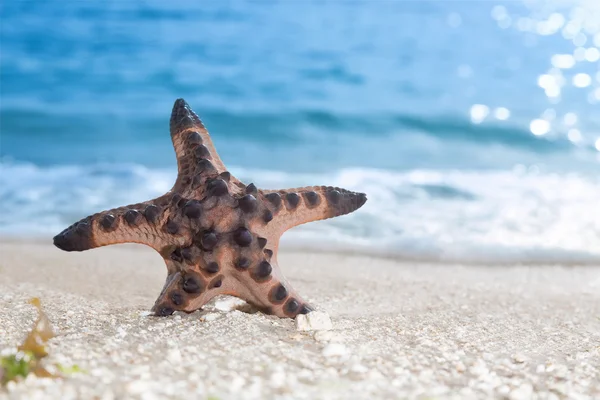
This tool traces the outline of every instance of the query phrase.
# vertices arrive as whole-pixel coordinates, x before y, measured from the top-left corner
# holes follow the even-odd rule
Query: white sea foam
[[[600,178],[571,174],[542,174],[524,169],[512,171],[447,171],[417,170],[402,172],[368,169],[344,169],[329,175],[289,174],[284,172],[235,169],[231,171],[246,182],[254,182],[262,188],[294,187],[315,184],[333,185],[367,193],[369,201],[360,210],[347,216],[301,226],[288,232],[281,241],[283,246],[321,248],[392,255],[407,258],[448,261],[525,262],[600,262]],[[152,198],[169,190],[175,177],[174,171],[151,169],[135,165],[100,165],[87,167],[75,166],[42,168],[28,164],[4,164],[0,173],[0,233],[6,235],[53,235],[74,221],[96,211]]]

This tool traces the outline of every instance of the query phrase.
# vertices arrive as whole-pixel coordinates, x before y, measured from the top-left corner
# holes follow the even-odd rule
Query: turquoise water
[[[330,246],[434,259],[539,260],[600,260],[600,63],[600,6],[593,1],[528,2],[446,1],[310,1],[228,2],[40,1],[26,0],[2,3],[0,138],[0,234],[55,234],[75,220],[100,209],[144,200],[169,190],[175,176],[175,162],[168,132],[168,120],[174,99],[184,97],[205,122],[225,163],[241,178],[266,188],[316,184],[339,185],[369,193],[368,205],[353,215],[299,228],[286,235],[284,243],[310,245],[327,241]]]

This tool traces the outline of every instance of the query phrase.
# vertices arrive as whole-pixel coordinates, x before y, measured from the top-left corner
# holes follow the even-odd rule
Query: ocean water
[[[388,254],[411,259],[501,262],[600,262],[600,4],[596,0],[524,1],[246,1],[67,1],[17,0],[2,3],[0,78],[0,235],[52,235],[78,219],[102,209],[149,199],[171,189],[176,165],[168,131],[168,120],[174,100],[183,96],[206,124],[224,162],[237,177],[265,189],[315,184],[334,185],[368,193],[368,204],[351,215],[297,227],[284,236],[282,244]]]

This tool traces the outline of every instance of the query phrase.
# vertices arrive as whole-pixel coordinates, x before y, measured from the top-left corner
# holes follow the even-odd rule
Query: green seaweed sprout
[[[49,339],[55,337],[50,321],[42,309],[40,300],[36,297],[31,299],[29,303],[35,306],[38,312],[38,316],[31,331],[26,336],[22,344],[18,346],[16,354],[11,354],[0,358],[0,384],[5,385],[11,381],[17,381],[24,378],[32,373],[39,377],[61,377],[61,375],[50,372],[43,364],[42,360],[48,356],[46,345]],[[55,366],[61,373],[66,375],[78,372],[82,372],[78,366],[65,367],[57,363]]]

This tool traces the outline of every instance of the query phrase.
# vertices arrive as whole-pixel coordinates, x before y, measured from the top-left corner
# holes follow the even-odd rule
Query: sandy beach
[[[234,303],[228,298],[218,298],[202,311],[159,318],[147,315],[162,286],[166,271],[160,256],[147,247],[132,245],[111,246],[82,253],[65,253],[42,241],[3,239],[0,245],[0,349],[7,350],[16,346],[31,326],[37,313],[27,300],[38,295],[59,336],[50,341],[50,362],[79,366],[83,371],[63,379],[31,378],[0,390],[0,398],[55,399],[148,399],[173,398],[224,399],[335,399],[432,398],[589,399],[600,397],[600,266],[503,266],[430,264],[284,249],[279,253],[280,265],[293,285],[312,303],[332,316],[333,330],[308,332],[297,331],[294,320],[273,318]]]

